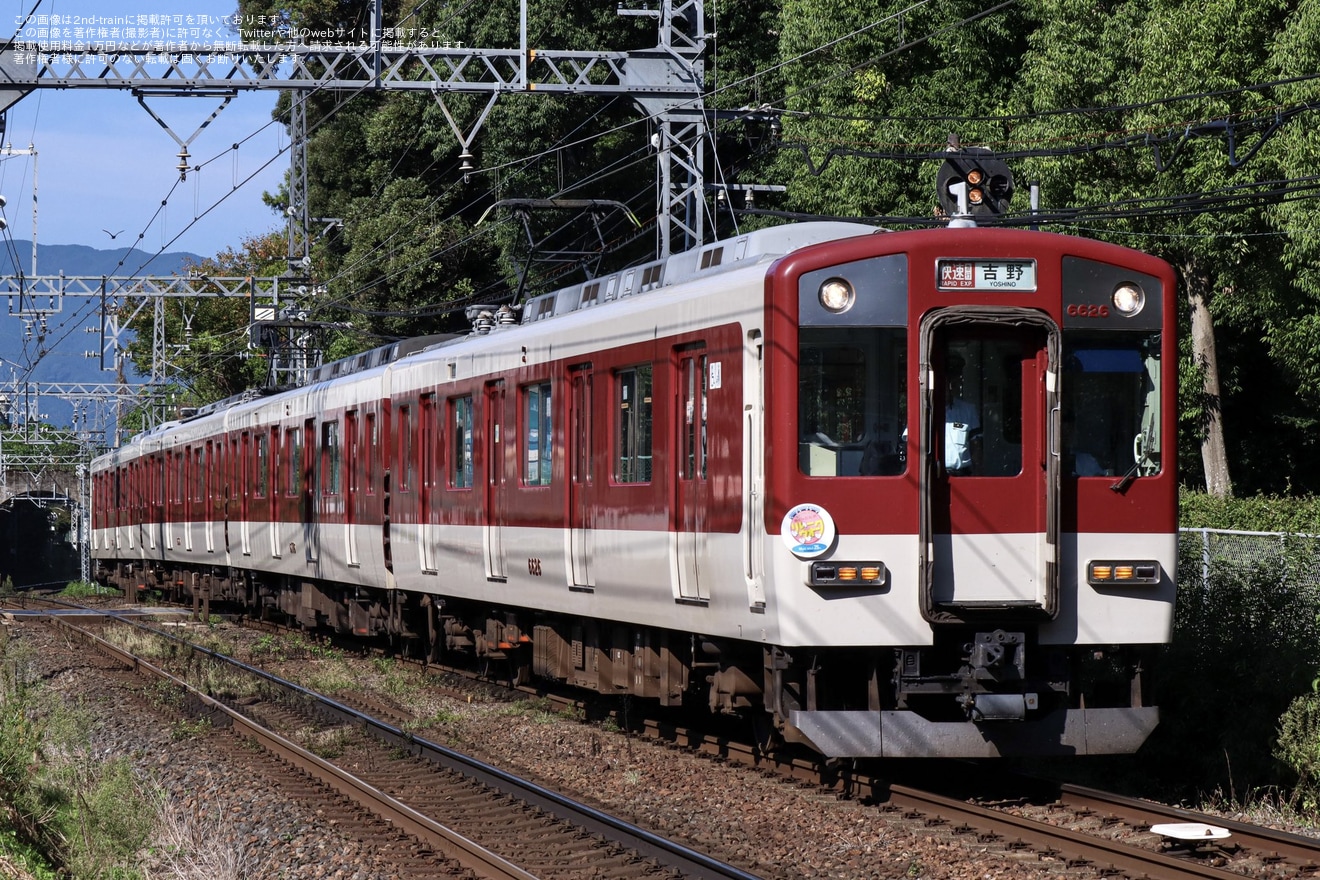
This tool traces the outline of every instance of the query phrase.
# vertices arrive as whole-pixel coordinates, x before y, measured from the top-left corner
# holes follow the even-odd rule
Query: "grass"
[[[208,718],[175,722],[171,727],[171,738],[176,741],[184,741],[203,736],[213,728]]]
[[[319,667],[309,671],[303,683],[305,687],[320,693],[330,695],[338,694],[350,691],[361,686],[360,680],[351,668],[341,661]]]
[[[40,851],[29,842],[21,838],[13,828],[3,827],[0,831],[0,853],[4,854],[8,861],[15,865],[35,880],[61,880],[61,874],[48,861]]]
[[[7,805],[2,817],[7,839],[48,856],[49,862],[77,880],[141,880],[144,876],[136,866],[135,853],[149,835],[155,819],[150,807],[151,789],[125,757],[97,755],[88,744],[91,715],[84,706],[67,703],[34,678],[21,645],[4,644],[4,661],[0,675],[0,803]]]
[[[228,833],[228,822],[222,814],[195,815],[162,799],[157,812],[161,820],[142,855],[150,870],[149,877],[192,878],[211,880],[240,880],[254,875],[255,861],[246,851],[241,836]]]
[[[225,829],[225,816],[197,816],[180,809],[149,776],[139,771],[128,757],[103,753],[90,743],[96,715],[93,707],[61,698],[35,673],[35,653],[27,643],[0,628],[0,851],[38,880],[234,880],[255,875],[258,863],[242,849],[241,837]],[[228,673],[207,658],[189,662],[188,678],[207,691],[232,693],[258,690],[248,675]],[[188,646],[126,626],[112,628],[112,642],[158,659],[179,656]],[[178,688],[165,682],[150,687],[147,700],[158,708],[187,713],[186,701]],[[311,750],[326,757],[343,750],[350,734],[342,729],[309,736]],[[176,742],[207,734],[209,721],[187,718],[174,722],[169,731]]]
[[[80,581],[75,581],[67,584],[68,585],[57,595],[64,598],[74,598],[79,599],[96,597],[117,596],[121,595],[121,591],[103,586],[94,582]]]
[[[253,658],[257,658],[277,662],[285,662],[290,659],[288,646],[286,640],[268,634],[262,636],[253,643],[249,650],[249,655]]]
[[[295,732],[293,739],[309,751],[325,760],[332,760],[341,756],[347,748],[350,742],[350,732],[342,726],[325,730],[318,730],[307,726]]]

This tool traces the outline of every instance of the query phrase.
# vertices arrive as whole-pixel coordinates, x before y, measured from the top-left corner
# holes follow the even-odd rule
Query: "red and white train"
[[[781,735],[833,758],[1127,753],[1139,747],[1159,719],[1146,700],[1149,655],[1170,638],[1176,586],[1175,277],[1166,262],[1119,246],[1035,231],[975,227],[892,232],[850,223],[802,223],[757,231],[529,300],[518,316],[506,309],[478,314],[473,333],[329,364],[307,387],[227,402],[140,435],[94,463],[93,553],[103,579],[126,588],[192,593],[360,636],[389,638],[416,654],[503,659],[519,680],[541,677],[597,690],[768,718]]]

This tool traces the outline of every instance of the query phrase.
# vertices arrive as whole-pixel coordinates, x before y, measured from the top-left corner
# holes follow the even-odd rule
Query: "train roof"
[[[529,324],[609,302],[657,291],[694,279],[768,262],[801,248],[840,239],[889,231],[880,227],[848,221],[821,221],[790,224],[752,231],[531,298],[523,308],[520,320],[509,306],[481,305],[468,307],[467,314],[478,336],[498,325]],[[365,372],[432,349],[470,338],[467,334],[439,334],[400,340],[311,369],[303,388],[348,375]],[[163,435],[182,424],[236,408],[290,389],[251,389],[197,408],[181,417],[134,435],[126,445],[133,446]]]
[[[800,248],[829,241],[889,231],[872,225],[843,221],[817,221],[784,225],[750,232],[534,297],[526,303],[520,319],[509,305],[471,305],[465,310],[475,335],[482,335],[497,326],[527,324],[601,304],[666,288],[697,278],[771,261]],[[305,387],[388,364],[470,338],[470,334],[439,334],[402,340],[310,370]],[[251,391],[198,410],[198,416],[244,403],[258,396]]]
[[[398,340],[392,343],[322,365],[309,372],[307,384],[313,384],[342,375],[363,371],[386,364],[453,339],[461,338],[460,334],[447,333]]]
[[[523,308],[520,323],[529,324],[596,305],[669,287],[700,277],[773,260],[800,248],[830,241],[888,231],[880,227],[847,221],[818,221],[783,225],[750,232],[554,291],[531,298]],[[498,316],[498,308],[491,305],[488,323],[509,323]],[[469,309],[469,318],[476,318],[481,308]],[[483,328],[479,317],[475,322],[479,333]]]

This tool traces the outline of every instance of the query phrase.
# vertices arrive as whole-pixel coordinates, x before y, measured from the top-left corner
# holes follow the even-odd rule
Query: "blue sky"
[[[132,245],[147,251],[189,251],[206,257],[284,225],[280,218],[262,202],[262,192],[277,190],[289,165],[286,132],[269,117],[278,94],[274,91],[240,92],[188,146],[191,165],[207,163],[201,172],[193,172],[170,193],[178,178],[179,144],[142,108],[129,89],[85,88],[35,90],[9,108],[4,145],[19,150],[36,149],[36,161],[29,155],[0,156],[0,193],[7,202],[2,211],[14,239],[32,239],[34,222],[33,177],[37,179],[36,239],[43,244],[80,244],[104,249]],[[0,0],[0,30],[9,38],[35,3],[34,16],[70,16],[72,25],[135,23],[137,16],[181,14],[221,32],[228,27],[221,18],[235,14],[238,0],[40,0]],[[222,102],[219,98],[147,98],[148,105],[186,142]],[[163,38],[185,40],[170,26]],[[28,27],[51,23],[49,19],[36,18]],[[39,275],[59,268],[38,266]],[[23,35],[15,48],[24,49]],[[221,39],[238,40],[231,33]]]

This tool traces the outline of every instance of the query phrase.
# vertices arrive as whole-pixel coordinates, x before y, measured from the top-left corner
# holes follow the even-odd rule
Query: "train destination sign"
[[[937,264],[937,286],[939,290],[983,290],[1025,292],[1036,291],[1036,261],[1032,259],[1000,260],[938,259]]]

